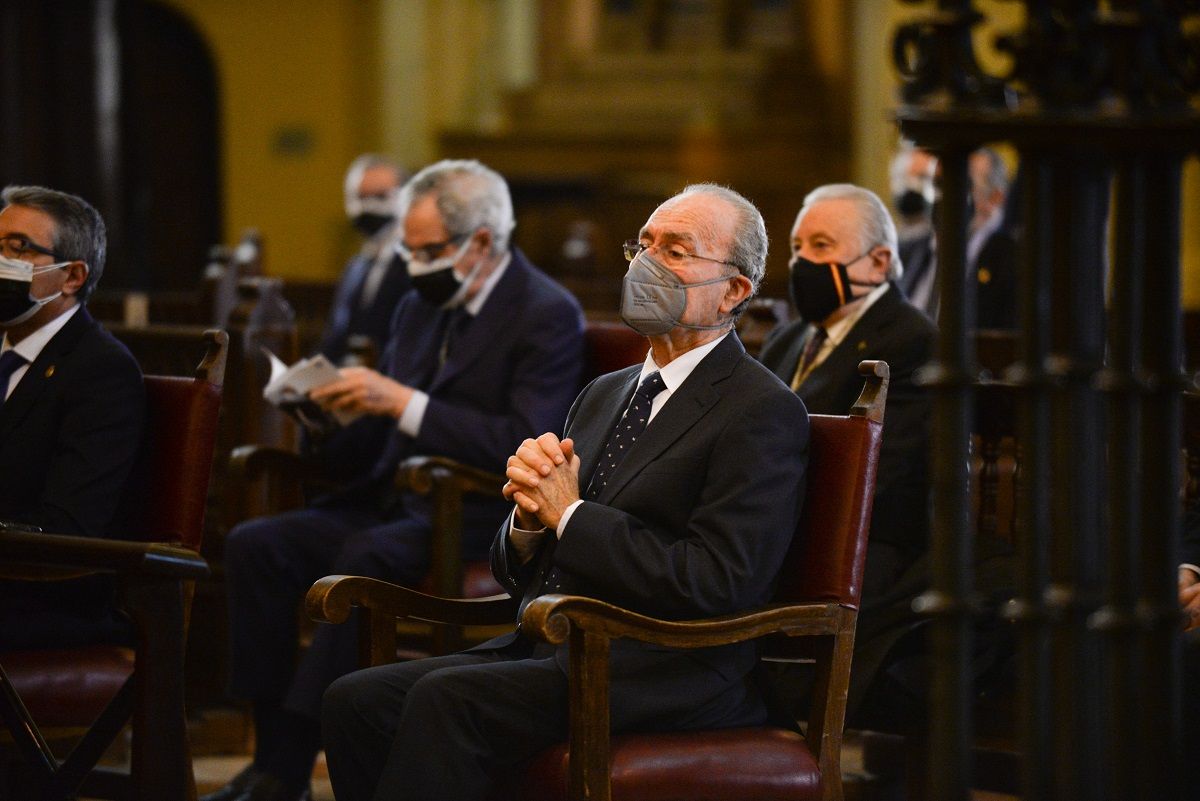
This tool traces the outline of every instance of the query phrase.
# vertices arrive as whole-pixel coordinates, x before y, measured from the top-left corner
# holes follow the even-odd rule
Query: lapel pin
[[[50,364],[47,368],[44,374],[44,378],[48,378],[52,377],[55,371],[55,366]]]
[[[857,342],[857,350],[861,352],[867,350],[867,344],[865,340]]]

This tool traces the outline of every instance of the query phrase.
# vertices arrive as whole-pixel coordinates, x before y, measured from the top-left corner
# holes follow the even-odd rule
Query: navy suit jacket
[[[562,592],[597,598],[641,613],[668,619],[687,619],[731,613],[767,603],[796,527],[803,499],[808,442],[808,418],[803,402],[746,353],[736,335],[729,335],[701,362],[656,415],[594,501],[585,501],[573,512],[560,541],[550,534],[536,557],[523,566],[509,547],[507,522],[492,543],[493,573],[515,598],[538,589],[549,567],[560,573]],[[636,671],[643,694],[648,680],[666,695],[689,692],[714,693],[743,681],[757,661],[753,642],[686,652],[622,640],[613,643],[611,654],[614,682]],[[596,379],[579,395],[568,418],[565,435],[573,438],[580,461],[579,486],[587,488],[605,443],[636,388],[640,364]],[[501,646],[515,637],[509,634],[482,647]],[[614,683],[614,700],[623,691]],[[557,655],[564,667],[565,647]]]
[[[81,308],[47,344],[0,409],[0,518],[35,525],[51,532],[87,536],[106,536],[126,479],[138,452],[145,425],[145,397],[141,371],[129,351],[96,323],[85,308]]]
[[[364,490],[375,504],[388,495],[394,471],[400,460],[412,455],[441,455],[488,471],[503,473],[506,462],[524,438],[560,428],[579,384],[582,366],[584,322],[580,306],[573,296],[528,262],[520,251],[514,248],[511,261],[482,308],[455,339],[444,364],[439,364],[445,326],[452,313],[425,301],[415,290],[406,294],[397,310],[391,341],[381,361],[382,371],[396,380],[426,392],[430,397],[418,434],[414,438],[397,430],[395,420],[386,419],[388,445],[368,476],[349,492],[350,497],[361,498]],[[468,522],[486,520],[485,539],[506,507],[500,501],[467,497],[463,514]],[[421,506],[414,497],[404,499],[410,511]]]
[[[914,372],[931,358],[937,331],[931,320],[907,301],[894,284],[862,316],[825,360],[812,370],[797,391],[811,413],[845,415],[861,392],[863,383],[856,366],[863,359],[886,360],[891,374],[872,519],[871,542],[887,542],[902,549],[911,560],[925,550],[928,536],[927,507],[928,422],[932,405],[928,393],[914,384]],[[786,383],[791,382],[811,330],[810,322],[800,319],[777,328],[766,340],[759,359]]]
[[[137,455],[145,428],[145,397],[141,369],[125,347],[102,329],[82,307],[44,347],[0,410],[0,519],[38,526],[47,532],[95,537],[118,533],[110,530],[122,490]],[[124,627],[113,618],[111,579],[104,576],[92,576],[77,580],[33,583],[0,581],[0,647],[39,647],[112,640],[124,636]]]
[[[388,344],[391,324],[401,297],[412,287],[405,262],[398,254],[394,254],[371,302],[363,306],[361,299],[365,281],[375,260],[360,254],[351,259],[347,265],[336,289],[328,323],[318,349],[334,364],[338,364],[346,354],[350,337],[363,334],[371,339],[379,352]]]

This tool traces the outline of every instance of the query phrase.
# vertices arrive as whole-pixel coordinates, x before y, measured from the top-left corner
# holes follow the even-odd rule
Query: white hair
[[[898,249],[898,237],[895,223],[881,199],[873,191],[848,183],[822,185],[808,193],[804,199],[797,220],[814,204],[827,200],[842,199],[851,201],[857,210],[857,225],[860,251],[865,252],[874,247],[881,246],[887,247],[891,254],[888,278],[892,280],[898,279],[904,272]]]
[[[511,233],[515,226],[512,203],[508,185],[501,175],[476,160],[443,160],[426,167],[413,176],[401,190],[400,207],[402,216],[406,215],[414,202],[426,196],[433,196],[443,224],[451,236],[468,235],[481,228],[489,230],[492,235],[492,254],[498,254],[507,250]]]

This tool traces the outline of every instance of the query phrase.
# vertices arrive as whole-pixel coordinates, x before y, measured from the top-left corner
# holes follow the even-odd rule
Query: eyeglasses
[[[635,239],[625,240],[622,246],[625,259],[631,262],[643,251],[652,248],[656,249],[660,254],[664,263],[669,267],[682,267],[687,259],[697,259],[737,267],[738,265],[729,261],[700,255],[687,252],[677,245],[661,246],[653,246],[647,245]]]
[[[471,235],[469,234],[458,234],[439,242],[430,243],[416,248],[410,248],[402,241],[397,244],[397,250],[405,261],[424,263],[432,262],[449,247],[460,243]]]
[[[6,258],[28,261],[38,255],[45,255],[62,261],[64,258],[50,249],[32,242],[24,236],[18,235],[0,236],[0,253]]]

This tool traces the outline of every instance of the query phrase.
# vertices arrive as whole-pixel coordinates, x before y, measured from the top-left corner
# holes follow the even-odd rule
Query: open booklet
[[[324,356],[320,354],[300,360],[289,367],[270,351],[263,348],[271,366],[270,378],[263,392],[263,396],[267,401],[291,414],[302,424],[313,431],[322,432],[337,426],[347,426],[360,417],[362,413],[342,410],[325,410],[309,399],[308,394],[311,390],[339,379],[340,375],[337,368]]]

